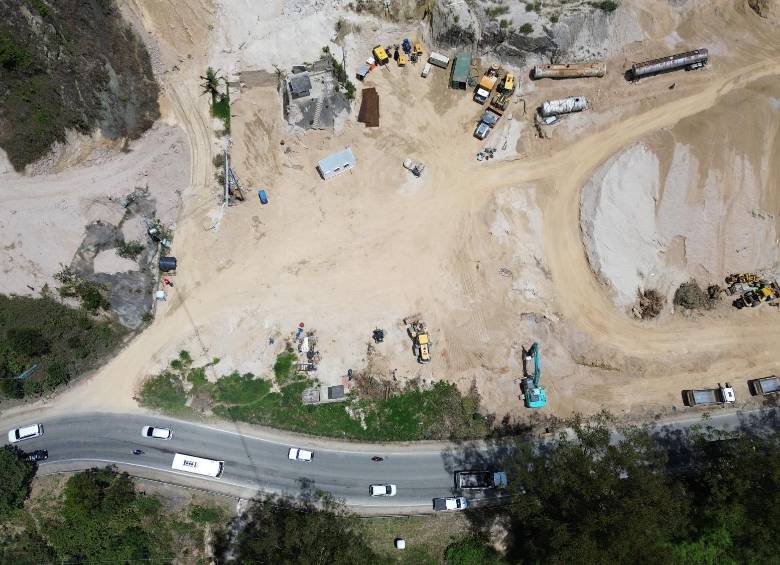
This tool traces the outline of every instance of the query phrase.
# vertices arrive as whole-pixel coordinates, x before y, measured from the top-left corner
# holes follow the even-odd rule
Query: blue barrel
[[[175,257],[165,256],[161,256],[159,260],[159,269],[164,272],[172,271],[176,271],[177,261]]]
[[[258,195],[260,202],[264,205],[268,203],[268,201],[267,194],[265,190],[260,190],[258,191]]]

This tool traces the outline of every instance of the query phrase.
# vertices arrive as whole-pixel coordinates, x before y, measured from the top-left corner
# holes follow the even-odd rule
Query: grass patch
[[[366,518],[361,521],[362,526],[371,547],[377,554],[392,558],[401,563],[418,564],[441,564],[448,545],[466,539],[469,535],[470,526],[468,519],[462,514],[440,514],[421,516]],[[394,548],[393,543],[396,537],[403,537],[408,545],[402,553]]]
[[[293,366],[297,359],[295,352],[291,349],[287,349],[286,351],[278,355],[274,365],[273,370],[277,383],[281,385],[288,381],[291,376],[297,372],[293,370]]]
[[[485,13],[489,18],[494,20],[499,16],[504,15],[509,12],[509,6],[499,5],[490,7],[485,9]]]
[[[129,259],[136,260],[138,255],[140,255],[145,250],[145,246],[141,241],[134,240],[127,242],[123,240],[118,242],[117,253],[120,257]]]
[[[230,420],[241,421],[315,435],[370,441],[408,441],[426,439],[461,439],[483,437],[487,432],[487,422],[478,414],[479,398],[475,390],[463,396],[454,384],[439,382],[426,390],[413,383],[385,398],[363,399],[354,394],[345,402],[306,405],[302,401],[302,391],[316,383],[293,369],[296,354],[288,350],[279,355],[274,367],[275,382],[257,377],[250,373],[240,374],[236,372],[223,376],[213,383],[207,381],[203,367],[192,367],[189,355],[183,351],[164,372],[149,378],[143,386],[140,398],[143,405],[174,414],[187,413],[187,399],[197,396],[208,399],[213,413]],[[188,390],[184,383],[189,383],[193,386]]]
[[[53,276],[61,284],[57,292],[64,298],[78,298],[83,308],[93,313],[110,308],[110,304],[105,295],[105,287],[95,282],[85,279],[73,272],[70,268],[66,267],[61,271]]]
[[[18,398],[35,396],[55,390],[58,386],[66,384],[75,376],[94,366],[118,346],[125,332],[119,325],[92,317],[87,311],[68,307],[47,296],[39,298],[0,295],[0,391],[5,397]],[[26,372],[27,376],[23,379],[15,378]]]
[[[231,111],[230,110],[230,97],[228,92],[223,94],[219,94],[214,97],[212,107],[212,115],[217,118],[222,120],[226,133],[230,132]]]
[[[534,29],[532,24],[526,22],[519,27],[519,32],[523,34],[527,35],[533,32]]]

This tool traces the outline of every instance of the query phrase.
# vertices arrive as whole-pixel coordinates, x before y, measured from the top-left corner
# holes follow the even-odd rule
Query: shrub
[[[600,9],[605,12],[609,13],[614,11],[618,8],[619,4],[617,0],[602,0],[592,3],[595,7]]]
[[[50,352],[50,343],[43,335],[40,330],[32,328],[12,328],[8,330],[7,336],[8,344],[13,351],[18,354],[27,357],[36,357]]]
[[[118,242],[117,253],[120,257],[136,260],[137,256],[145,250],[145,246],[142,242],[135,240],[127,242],[123,241]]]
[[[682,284],[675,293],[673,300],[674,304],[689,310],[698,309],[712,309],[714,301],[709,296],[707,292],[700,287],[694,279]]]
[[[523,34],[527,35],[533,32],[534,29],[532,24],[527,22],[525,23],[519,27],[519,32]]]

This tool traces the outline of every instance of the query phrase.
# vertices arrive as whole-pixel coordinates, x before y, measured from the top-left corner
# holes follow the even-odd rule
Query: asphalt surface
[[[94,465],[118,464],[122,469],[142,475],[144,471],[151,471],[173,483],[196,483],[204,488],[224,491],[226,486],[253,492],[285,493],[295,496],[321,490],[343,499],[349,505],[369,512],[398,510],[423,511],[432,510],[432,498],[454,495],[453,472],[469,468],[496,469],[511,449],[507,444],[476,442],[437,448],[390,446],[367,452],[365,445],[355,445],[354,451],[347,444],[302,437],[295,444],[253,437],[198,424],[154,416],[95,413],[17,422],[16,426],[43,423],[44,435],[15,444],[26,452],[47,448],[50,458],[39,465],[41,474],[68,465],[73,468],[87,468]],[[775,427],[777,423],[777,409],[733,412],[716,410],[703,421],[701,413],[686,413],[675,419],[656,423],[656,430],[673,434],[699,423],[723,430],[736,429],[742,425]],[[173,458],[177,452],[226,462],[221,478],[202,477],[171,469]],[[169,428],[174,432],[170,440],[142,438],[141,429],[146,425]],[[500,493],[488,491],[465,495],[472,499],[472,506],[497,504],[501,500]],[[397,485],[396,497],[369,497],[369,484],[389,484]],[[315,456],[310,463],[288,460],[288,448],[293,446],[312,450]],[[384,457],[382,462],[371,462],[372,455]],[[134,448],[143,450],[143,455],[133,455]]]

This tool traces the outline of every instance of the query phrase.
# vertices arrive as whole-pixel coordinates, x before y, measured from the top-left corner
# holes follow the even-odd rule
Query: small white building
[[[339,152],[329,156],[319,161],[317,168],[323,179],[327,180],[351,169],[356,166],[356,159],[350,147]]]

